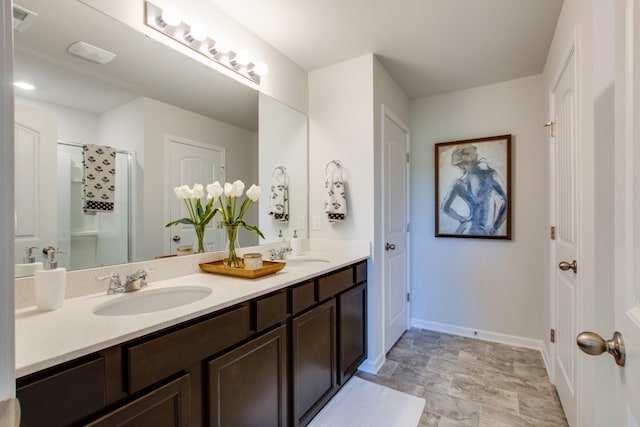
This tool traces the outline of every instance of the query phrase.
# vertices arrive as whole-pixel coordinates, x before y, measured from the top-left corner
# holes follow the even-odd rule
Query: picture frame
[[[512,236],[511,162],[511,146],[512,134],[439,143],[435,144],[435,237],[499,239],[511,240]]]

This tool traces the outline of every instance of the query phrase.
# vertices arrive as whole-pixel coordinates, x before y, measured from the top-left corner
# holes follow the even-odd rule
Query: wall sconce
[[[261,61],[253,62],[248,53],[241,51],[233,51],[228,42],[222,38],[215,40],[209,37],[203,24],[197,23],[188,24],[183,21],[181,12],[175,6],[168,6],[163,9],[147,0],[145,6],[145,24],[185,46],[189,47],[200,54],[250,80],[255,83],[260,84],[260,78],[268,73],[268,65]]]

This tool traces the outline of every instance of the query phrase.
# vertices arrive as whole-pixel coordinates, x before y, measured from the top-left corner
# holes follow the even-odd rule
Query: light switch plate
[[[320,216],[316,215],[314,215],[313,218],[313,230],[318,231],[320,230]]]

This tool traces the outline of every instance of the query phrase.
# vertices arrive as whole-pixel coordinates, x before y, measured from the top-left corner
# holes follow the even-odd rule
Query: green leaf
[[[174,221],[171,222],[165,225],[165,227],[168,227],[180,224],[186,224],[193,225],[195,224],[194,221],[189,218],[184,218]]]
[[[250,225],[246,224],[243,220],[238,220],[239,224],[243,226],[243,228],[244,228],[257,234],[262,238],[264,239],[265,238],[263,234],[258,228],[257,226]]]

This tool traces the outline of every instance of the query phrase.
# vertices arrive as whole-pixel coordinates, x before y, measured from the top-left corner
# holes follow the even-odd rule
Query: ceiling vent
[[[95,63],[104,64],[111,62],[116,56],[116,54],[106,50],[82,41],[78,41],[69,46],[67,50],[70,53],[74,55]]]
[[[13,29],[20,32],[24,32],[33,22],[37,18],[38,14],[20,6],[14,4],[13,9]]]

